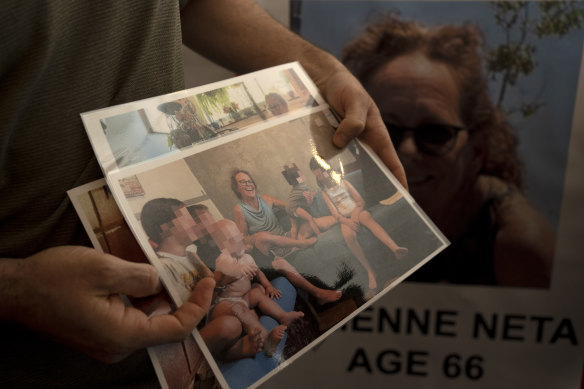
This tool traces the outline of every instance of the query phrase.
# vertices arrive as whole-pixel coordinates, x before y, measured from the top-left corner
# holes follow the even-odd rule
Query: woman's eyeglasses
[[[464,127],[442,124],[424,124],[414,128],[403,127],[392,124],[388,122],[384,122],[390,135],[392,141],[397,149],[401,143],[406,132],[411,131],[416,147],[423,153],[435,156],[443,155],[447,153],[451,150],[455,143],[458,132],[465,129]]]

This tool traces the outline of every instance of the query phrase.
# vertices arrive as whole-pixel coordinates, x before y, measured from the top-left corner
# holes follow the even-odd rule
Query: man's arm
[[[340,62],[331,55],[307,42],[274,20],[259,6],[251,0],[191,0],[181,11],[183,42],[192,49],[221,65],[238,73],[244,73],[288,62],[299,61],[317,85],[329,103],[343,118],[341,123],[333,138],[334,145],[343,147],[357,135],[376,152],[404,187],[408,188],[404,170],[395,151],[376,105],[361,85]]]
[[[201,280],[189,298],[175,313],[150,317],[138,309],[125,305],[119,294],[137,297],[145,297],[159,292],[162,288],[155,269],[152,265],[129,262],[85,247],[63,246],[42,251],[28,258],[19,260],[0,259],[0,321],[8,321],[20,324],[51,338],[74,347],[101,361],[112,362],[121,360],[136,350],[150,345],[179,341],[189,335],[208,310],[215,282],[210,279]]]

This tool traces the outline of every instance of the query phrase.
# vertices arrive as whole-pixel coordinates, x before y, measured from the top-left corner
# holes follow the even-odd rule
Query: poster
[[[523,164],[525,197],[549,225],[555,238],[549,281],[530,286],[492,285],[480,282],[451,284],[407,281],[354,320],[270,384],[282,386],[388,387],[521,388],[580,387],[582,376],[582,340],[583,320],[580,300],[583,290],[582,236],[584,211],[581,201],[583,191],[581,178],[584,122],[581,108],[584,103],[582,53],[584,31],[580,27],[584,5],[579,2],[550,2],[541,6],[535,2],[427,2],[338,1],[292,1],[291,6],[291,28],[308,40],[340,57],[346,44],[363,32],[364,26],[385,12],[397,11],[401,18],[429,25],[470,23],[482,30],[486,53],[497,53],[512,35],[515,43],[525,37],[523,48],[533,55],[512,86],[508,84],[502,106],[519,141],[518,153]],[[496,102],[501,94],[501,73],[493,72],[488,85],[491,98]],[[520,26],[525,17],[534,24],[523,24],[533,30],[505,31],[501,24]],[[536,34],[533,29],[536,21],[544,24]]]

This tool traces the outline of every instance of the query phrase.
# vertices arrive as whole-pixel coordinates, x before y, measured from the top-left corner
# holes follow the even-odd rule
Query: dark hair
[[[311,171],[318,169],[325,171],[326,169],[323,167],[321,165],[314,156],[310,159],[309,163],[309,167]]]
[[[483,54],[481,48],[483,42],[482,35],[477,27],[469,24],[460,26],[446,25],[433,28],[425,27],[415,22],[401,20],[394,14],[384,15],[377,21],[367,26],[364,32],[345,47],[342,56],[343,62],[365,86],[376,70],[381,66],[398,57],[419,51],[423,52],[429,59],[446,64],[451,69],[460,89],[461,99],[460,113],[464,123],[470,134],[484,134],[486,143],[486,154],[481,173],[495,176],[520,187],[522,179],[521,165],[517,153],[517,139],[509,124],[505,121],[501,112],[492,103],[488,93],[488,86],[482,70]]]
[[[312,172],[314,172],[314,170],[320,170],[320,171],[328,173],[330,177],[332,170],[332,168],[323,166],[322,162],[318,162],[320,161],[314,156],[312,156],[309,162],[309,167]],[[317,185],[322,189],[326,189],[325,185],[321,181],[317,179]]]
[[[195,221],[198,222],[200,221],[199,215],[196,213],[199,212],[207,211],[209,210],[207,206],[203,204],[195,204],[193,205],[187,206],[187,209]]]
[[[171,221],[177,217],[175,213],[176,210],[185,206],[183,202],[179,200],[171,198],[157,198],[147,202],[143,207],[141,213],[141,223],[144,230],[150,239],[152,241],[159,245],[162,240],[162,231],[160,226]]]
[[[253,178],[250,173],[245,170],[239,169],[240,168],[236,168],[232,170],[232,171],[230,179],[231,179],[231,188],[234,193],[237,197],[237,198],[242,199],[242,197],[238,190],[238,183],[236,179],[236,175],[240,173],[243,173],[249,176],[252,182],[256,189],[257,191],[257,186],[254,179]]]
[[[288,105],[286,101],[281,95],[277,93],[271,92],[272,93],[268,93],[265,97],[266,104],[268,105],[267,103],[268,99],[272,99],[282,106],[287,110],[288,110]],[[268,108],[269,110],[269,105]]]

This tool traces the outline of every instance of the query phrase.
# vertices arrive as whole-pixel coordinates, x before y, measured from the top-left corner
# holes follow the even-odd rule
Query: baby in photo
[[[215,318],[222,315],[235,315],[241,321],[246,333],[257,335],[262,339],[264,353],[270,356],[274,353],[288,326],[295,320],[303,317],[304,313],[297,311],[286,312],[272,299],[281,297],[281,292],[272,285],[250,255],[245,252],[246,246],[243,239],[243,235],[234,222],[223,218],[208,228],[221,253],[216,260],[216,271],[221,273],[222,290],[215,299],[210,317]],[[255,308],[281,323],[269,332],[260,324]],[[259,282],[252,282],[255,278]]]

